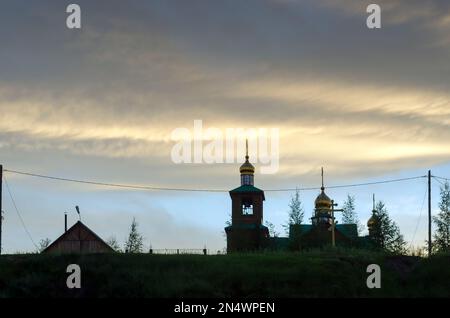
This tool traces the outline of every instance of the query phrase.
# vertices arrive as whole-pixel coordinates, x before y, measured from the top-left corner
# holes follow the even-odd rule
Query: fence
[[[149,252],[151,254],[166,254],[164,255],[176,254],[181,255],[179,254],[186,255],[206,255],[210,252],[206,249],[150,249]]]

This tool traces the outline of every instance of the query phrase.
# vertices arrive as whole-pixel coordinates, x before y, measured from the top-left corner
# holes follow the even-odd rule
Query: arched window
[[[242,214],[245,215],[253,215],[253,203],[252,201],[248,199],[244,199],[242,202]]]

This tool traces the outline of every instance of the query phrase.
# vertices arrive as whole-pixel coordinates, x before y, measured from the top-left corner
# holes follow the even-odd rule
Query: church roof
[[[250,163],[247,155],[246,160],[240,167],[240,173],[243,174],[249,174],[253,175],[255,171],[255,170],[254,166]]]
[[[318,209],[324,208],[329,209],[330,209],[332,204],[332,200],[325,194],[324,179],[324,175],[323,168],[321,169],[322,181],[321,192],[317,197],[315,200],[315,208]]]
[[[376,215],[372,215],[369,219],[367,223],[367,227],[370,229],[374,227],[375,227],[378,222],[378,217],[377,219]]]
[[[313,226],[312,224],[290,224],[289,229],[289,238],[297,238],[304,235],[305,234],[312,230]]]
[[[253,175],[255,171],[255,169],[253,165],[249,162],[248,147],[248,140],[246,140],[246,151],[245,162],[241,165],[240,169],[240,173],[243,174],[248,174]]]
[[[320,194],[319,194],[315,200],[315,205],[325,204],[326,205],[331,204],[331,200],[325,193],[323,189]]]
[[[229,190],[230,195],[232,193],[262,193],[263,195],[263,199],[265,199],[264,195],[264,191],[252,185],[241,185],[241,186],[230,191]]]
[[[351,239],[355,239],[358,238],[357,224],[336,224],[336,225],[335,229],[346,237]],[[302,236],[309,232],[315,228],[315,226],[311,224],[298,224],[294,225],[290,225],[290,235],[291,237],[296,236]]]
[[[336,230],[340,232],[349,238],[356,238],[358,237],[358,233],[357,226],[356,224],[336,224]]]

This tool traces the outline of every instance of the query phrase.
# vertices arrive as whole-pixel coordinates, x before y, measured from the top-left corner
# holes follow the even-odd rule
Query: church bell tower
[[[266,246],[269,235],[268,228],[263,225],[263,201],[265,200],[264,191],[254,186],[254,177],[255,167],[249,162],[248,147],[248,141],[246,141],[246,152],[245,161],[240,168],[240,176],[241,186],[230,191],[230,195],[232,203],[232,216],[231,225],[225,228],[227,236],[227,252],[244,251],[248,251],[261,249]]]

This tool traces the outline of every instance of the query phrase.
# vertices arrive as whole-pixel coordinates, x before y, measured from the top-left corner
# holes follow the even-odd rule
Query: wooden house
[[[102,253],[111,253],[115,251],[96,234],[84,224],[80,220],[69,229],[45,249],[41,252],[44,253],[77,254]]]

